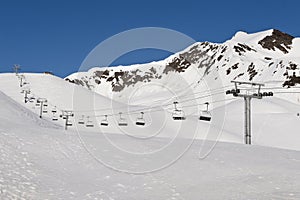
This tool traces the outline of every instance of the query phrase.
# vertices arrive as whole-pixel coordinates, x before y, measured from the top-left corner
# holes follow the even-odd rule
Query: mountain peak
[[[262,47],[266,49],[275,51],[276,48],[280,50],[284,53],[288,53],[291,48],[292,41],[294,38],[294,37],[288,34],[275,29],[273,29],[272,34],[272,35],[267,36],[258,42]]]

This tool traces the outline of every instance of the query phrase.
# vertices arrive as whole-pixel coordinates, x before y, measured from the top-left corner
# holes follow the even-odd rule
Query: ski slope
[[[219,142],[205,158],[206,145],[210,146],[210,142],[204,143],[200,140],[195,141],[182,156],[173,163],[168,163],[168,157],[162,156],[161,152],[157,152],[155,157],[148,154],[129,156],[121,152],[116,152],[112,147],[107,145],[107,139],[103,135],[90,132],[83,133],[79,136],[76,131],[63,131],[51,123],[41,120],[30,111],[4,94],[0,93],[1,108],[0,149],[0,199],[81,199],[102,199],[107,200],[134,199],[187,199],[191,200],[206,199],[278,199],[296,200],[300,198],[299,188],[300,184],[299,179],[300,155],[298,151],[294,151],[263,147]],[[140,149],[156,149],[165,144],[167,138],[157,138],[153,142],[151,139],[139,146]],[[116,133],[113,138],[115,142],[122,141],[122,145],[131,146],[136,145],[136,140]],[[171,145],[167,155],[171,158],[179,148],[186,143],[186,139],[177,139],[175,143]],[[159,169],[162,164],[166,164],[165,168]],[[145,173],[150,168],[153,172]],[[132,173],[126,173],[129,168]],[[138,175],[133,172],[140,172]],[[105,166],[102,162],[109,165]]]
[[[135,105],[140,104],[140,106],[131,106],[124,103],[116,102],[84,88],[70,83],[52,75],[40,74],[24,74],[28,83],[22,87],[19,86],[19,81],[15,74],[0,74],[0,90],[10,97],[34,113],[39,114],[40,110],[34,103],[24,103],[24,94],[19,93],[25,88],[30,88],[31,92],[31,96],[47,98],[49,105],[47,114],[42,114],[45,121],[52,122],[52,116],[51,109],[57,105],[59,115],[61,110],[69,110],[74,111],[75,117],[71,118],[73,125],[68,129],[81,132],[88,132],[103,133],[109,137],[114,134],[118,134],[141,139],[152,139],[164,137],[170,142],[175,138],[201,139],[205,139],[239,143],[243,143],[244,113],[244,104],[242,99],[236,99],[224,102],[210,112],[213,116],[211,122],[198,121],[201,110],[205,106],[194,106],[195,101],[185,101],[191,97],[184,97],[185,103],[181,104],[188,119],[183,122],[172,120],[173,105],[172,101],[166,99],[163,93],[157,93],[157,99],[161,99],[156,102],[142,99],[135,99]],[[300,118],[296,115],[300,110],[300,106],[280,98],[273,97],[260,100],[253,100],[252,104],[252,114],[253,144],[274,147],[296,150],[300,150],[300,146],[298,142],[299,136],[298,131],[300,127],[299,122]],[[136,120],[140,115],[140,109],[145,113],[144,117],[146,124],[143,128],[135,125]],[[77,124],[83,114],[87,123],[87,115],[95,127],[88,128],[84,125]],[[119,116],[119,111],[124,113],[122,117],[126,119],[128,123],[128,127],[122,127],[118,126]],[[109,127],[100,126],[104,114],[108,115]],[[53,124],[61,127],[62,130],[66,121],[61,118]]]

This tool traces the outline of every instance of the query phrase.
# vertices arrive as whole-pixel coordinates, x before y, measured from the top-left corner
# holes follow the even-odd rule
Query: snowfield
[[[200,150],[204,148],[202,141],[195,141],[185,154],[174,163],[163,169],[150,173],[132,174],[114,170],[104,166],[93,157],[85,148],[76,132],[59,130],[46,122],[42,123],[30,114],[30,110],[15,108],[16,103],[3,94],[0,94],[1,104],[6,106],[1,106],[1,116],[15,112],[12,118],[1,118],[0,140],[1,144],[0,152],[1,158],[0,173],[0,199],[7,199],[133,199],[276,199],[299,199],[300,177],[299,169],[300,165],[300,155],[298,151],[283,150],[271,148],[219,142],[208,156],[202,159],[198,157]],[[93,154],[97,156],[101,154],[109,157],[110,165],[117,168],[125,162],[129,166],[140,169],[146,169],[150,166],[137,166],[141,163],[150,164],[156,160],[147,160],[143,162],[139,162],[138,158],[131,160],[107,149],[99,148],[106,146],[105,138],[91,133],[81,134],[88,145],[98,145]],[[134,139],[115,134],[114,139],[130,145],[135,144]],[[144,143],[144,148],[152,148],[164,142],[164,138]],[[22,126],[12,126],[13,121],[22,122]],[[179,147],[184,139],[180,139],[176,143]]]
[[[242,144],[227,143],[204,140],[194,140],[190,138],[176,137],[170,144],[169,137],[156,137],[152,139],[144,140],[111,132],[79,131],[73,129],[65,131],[60,123],[52,123],[49,116],[44,119],[39,119],[38,115],[34,113],[31,105],[24,104],[18,84],[13,85],[15,74],[1,75],[1,82],[8,76],[5,82],[13,81],[9,85],[16,88],[6,91],[12,97],[0,92],[0,125],[0,153],[1,157],[0,172],[0,199],[109,199],[223,199],[299,199],[300,177],[300,155],[299,151],[279,149],[254,145],[249,147]],[[268,115],[262,115],[266,110],[258,109],[254,115],[262,117],[255,121],[254,127],[260,127],[255,138],[256,142],[265,142],[267,146],[276,146],[299,150],[299,134],[294,130],[299,118],[293,115],[283,114],[293,110],[295,105],[281,100],[269,100],[272,102],[256,102],[254,108],[269,106],[273,112]],[[224,131],[230,133],[234,130],[242,132],[241,119],[241,101],[229,103],[230,111],[227,115]],[[242,143],[243,134],[232,133],[231,137],[222,134],[224,140],[234,141],[233,136]],[[293,124],[284,130],[280,129],[282,124]],[[117,150],[113,145],[118,145],[127,152]],[[146,153],[141,155],[128,153],[128,151]],[[267,131],[274,126],[274,132]],[[181,131],[188,130],[184,125]],[[20,99],[18,103],[11,98]],[[30,84],[34,92],[34,84]],[[144,133],[144,129],[140,129],[140,133]],[[160,149],[167,146],[166,151]],[[43,74],[39,77],[48,77]],[[229,127],[234,124],[235,128]]]

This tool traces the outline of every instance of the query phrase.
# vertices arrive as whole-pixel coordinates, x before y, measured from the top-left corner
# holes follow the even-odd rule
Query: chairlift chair
[[[53,112],[52,121],[58,121],[58,118],[56,114],[54,113]]]
[[[84,124],[85,123],[84,120],[84,115],[82,115],[81,118],[78,119],[78,124]]]
[[[184,111],[177,108],[177,106],[178,102],[174,102],[174,110],[172,114],[173,121],[174,120],[184,120],[186,119]]]
[[[48,113],[47,105],[46,108],[44,105],[42,113],[43,112],[44,113]]]
[[[51,112],[54,114],[55,113],[57,113],[57,109],[56,106],[54,106]]]
[[[140,126],[144,126],[145,125],[145,121],[143,116],[144,114],[144,112],[141,112],[141,116],[137,118],[136,123],[136,125]]]
[[[91,121],[89,116],[87,116],[86,127],[94,127],[94,125],[92,121]]]
[[[206,121],[211,121],[211,113],[210,113],[208,108],[209,104],[207,101],[206,103],[205,103],[207,107],[206,106],[206,110],[202,111],[201,112],[199,119],[199,120]]]
[[[57,112],[56,106],[51,110],[53,111],[51,111],[53,115],[52,118],[53,121],[58,121],[58,118],[56,114]]]
[[[118,123],[119,126],[127,126],[128,124],[125,118],[122,118],[122,112],[119,113],[120,117]]]
[[[107,115],[104,115],[104,119],[101,121],[100,125],[103,126],[108,126],[108,122]]]
[[[66,122],[66,126],[72,126],[73,125],[71,121],[69,120]]]
[[[36,102],[37,103],[34,105],[39,106],[41,105],[41,103],[37,98]]]

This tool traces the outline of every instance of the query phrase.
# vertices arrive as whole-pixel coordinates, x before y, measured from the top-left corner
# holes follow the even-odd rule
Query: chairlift
[[[58,118],[55,112],[54,114],[53,112],[52,121],[58,121]]]
[[[43,104],[43,113],[48,113],[48,103],[45,101]]]
[[[85,123],[84,120],[84,115],[82,115],[81,118],[78,119],[78,124],[84,124]]]
[[[127,126],[128,124],[125,118],[122,118],[122,112],[119,113],[120,117],[118,123],[119,126]]]
[[[144,114],[144,112],[141,112],[141,116],[137,118],[136,123],[136,125],[140,126],[144,126],[145,125],[145,121],[143,116]]]
[[[51,111],[53,115],[52,118],[53,121],[58,121],[57,113],[57,109],[56,106],[51,110],[53,111]]]
[[[48,113],[48,111],[47,107],[43,107],[43,111],[41,112],[45,113]]]
[[[94,125],[92,121],[91,121],[89,116],[87,116],[86,128],[87,127],[94,127]]]
[[[66,126],[72,126],[73,125],[71,120],[69,120],[66,122]]]
[[[104,115],[104,119],[101,121],[100,125],[103,126],[108,126],[108,122],[107,115]]]
[[[35,105],[39,107],[41,104],[41,103],[37,98],[36,103]]]
[[[172,114],[173,121],[174,120],[184,120],[186,119],[184,111],[177,108],[177,106],[178,102],[174,102],[174,110]]]
[[[57,113],[57,108],[58,107],[54,106],[51,112],[54,114],[55,113]]]
[[[206,121],[211,121],[211,113],[210,113],[208,108],[209,104],[207,101],[206,103],[205,103],[207,107],[206,106],[206,110],[202,111],[201,112],[199,119],[199,120]]]

